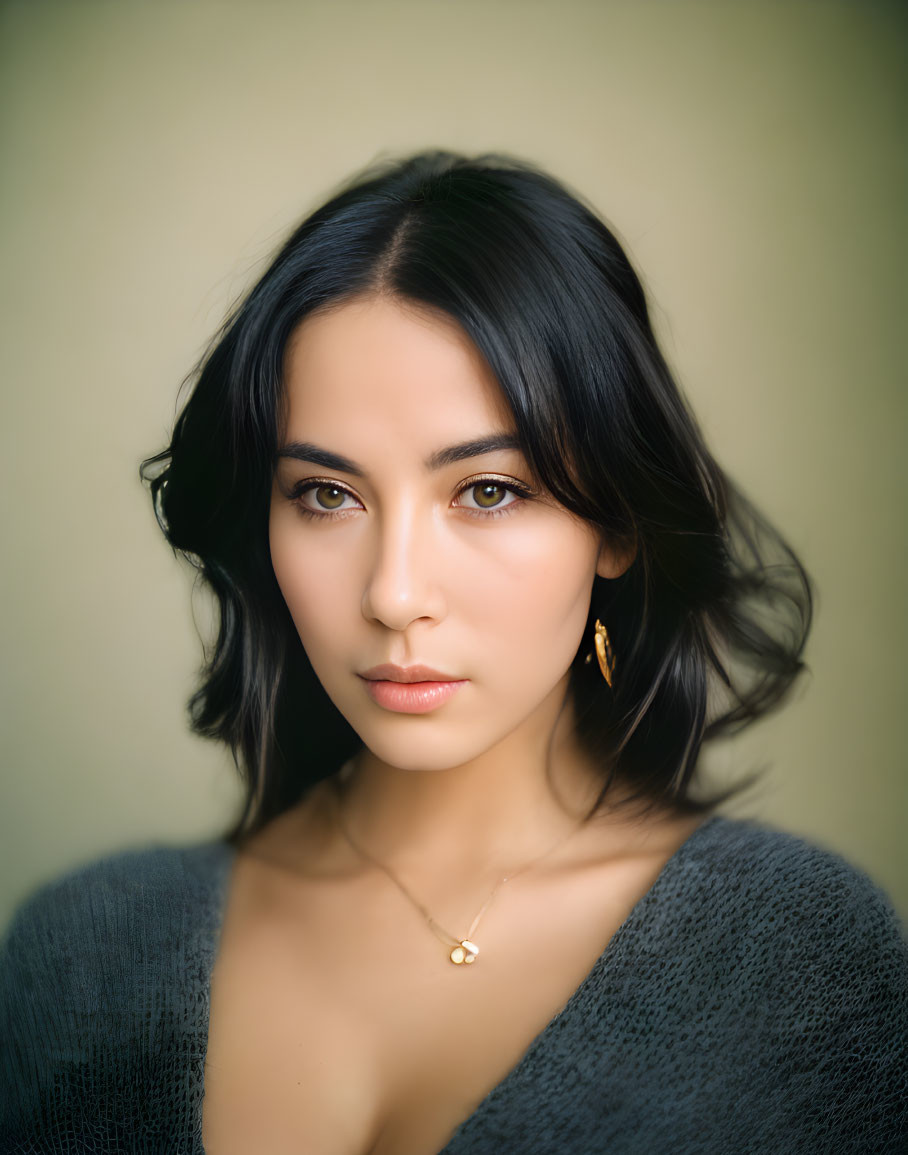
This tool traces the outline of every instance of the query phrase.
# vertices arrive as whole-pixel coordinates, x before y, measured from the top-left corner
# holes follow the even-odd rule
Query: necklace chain
[[[452,948],[449,957],[455,963],[472,963],[478,955],[478,949],[472,938],[482,918],[502,886],[507,882],[536,865],[565,844],[582,825],[582,821],[542,853],[515,870],[499,879],[474,918],[464,939],[458,939],[439,924],[432,916],[424,904],[419,901],[388,866],[363,849],[351,836],[341,816],[341,796],[339,784],[335,778],[335,817],[340,832],[355,852],[386,875],[422,915],[434,935],[447,947]]]

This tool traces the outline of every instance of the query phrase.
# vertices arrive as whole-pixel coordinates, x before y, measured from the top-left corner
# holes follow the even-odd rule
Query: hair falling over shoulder
[[[621,578],[595,580],[586,642],[574,661],[570,682],[580,739],[602,769],[602,796],[618,781],[639,802],[693,810],[711,805],[692,791],[703,742],[740,729],[781,703],[800,671],[812,604],[809,580],[795,553],[724,475],[709,453],[654,338],[641,285],[614,233],[577,197],[539,170],[509,158],[428,152],[368,170],[303,221],[223,327],[200,366],[167,448],[142,464],[159,522],[172,546],[195,565],[219,606],[218,629],[189,709],[195,731],[228,743],[246,780],[246,805],[233,835],[249,834],[293,803],[311,783],[334,773],[360,743],[321,687],[306,658],[272,572],[268,543],[268,506],[282,411],[282,368],[286,343],[300,321],[315,310],[365,292],[387,293],[445,313],[461,326],[497,377],[527,462],[553,497],[635,558]],[[617,667],[611,688],[588,657],[597,619],[606,624]]]

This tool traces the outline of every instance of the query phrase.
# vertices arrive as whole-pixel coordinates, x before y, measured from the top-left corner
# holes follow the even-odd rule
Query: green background
[[[225,824],[237,798],[229,757],[186,733],[184,707],[200,659],[187,573],[161,540],[137,477],[138,460],[166,443],[178,387],[224,315],[289,227],[339,180],[379,155],[428,146],[506,150],[544,165],[592,200],[622,235],[647,285],[664,345],[719,459],[787,534],[819,584],[810,673],[789,709],[710,758],[716,779],[767,764],[762,783],[734,808],[831,846],[868,871],[908,914],[905,784],[906,655],[904,314],[905,276],[904,6],[870,2],[526,2],[110,2],[0,4],[0,179],[4,585],[3,798],[0,820],[0,918],[29,889],[68,866],[118,847],[208,837]],[[196,596],[196,617],[203,632],[208,607]]]

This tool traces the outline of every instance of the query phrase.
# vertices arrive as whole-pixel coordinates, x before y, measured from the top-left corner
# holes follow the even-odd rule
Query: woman
[[[229,842],[119,856],[64,879],[24,907],[6,940],[6,1039],[15,1092],[5,1120],[9,1150],[134,1150],[405,1155],[476,1152],[896,1151],[900,1142],[901,1029],[906,1024],[905,949],[884,897],[847,865],[788,836],[716,817],[694,776],[703,740],[738,729],[780,703],[798,673],[810,616],[808,579],[792,552],[731,487],[709,455],[655,344],[641,287],[616,239],[594,215],[548,176],[508,160],[427,154],[368,173],[300,225],[207,354],[167,450],[145,465],[164,533],[199,569],[220,605],[220,629],[191,709],[196,730],[229,743],[247,780],[246,806]]]

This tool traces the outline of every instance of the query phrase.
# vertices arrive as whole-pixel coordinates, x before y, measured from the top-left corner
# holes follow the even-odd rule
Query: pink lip
[[[393,712],[420,714],[429,712],[444,704],[466,683],[467,679],[457,679],[425,666],[402,668],[388,663],[372,668],[360,675],[372,700],[378,705]]]
[[[386,663],[374,667],[359,675],[367,681],[389,681],[398,683],[409,684],[420,682],[451,682],[461,680],[423,665],[416,665],[404,668],[390,663]]]

